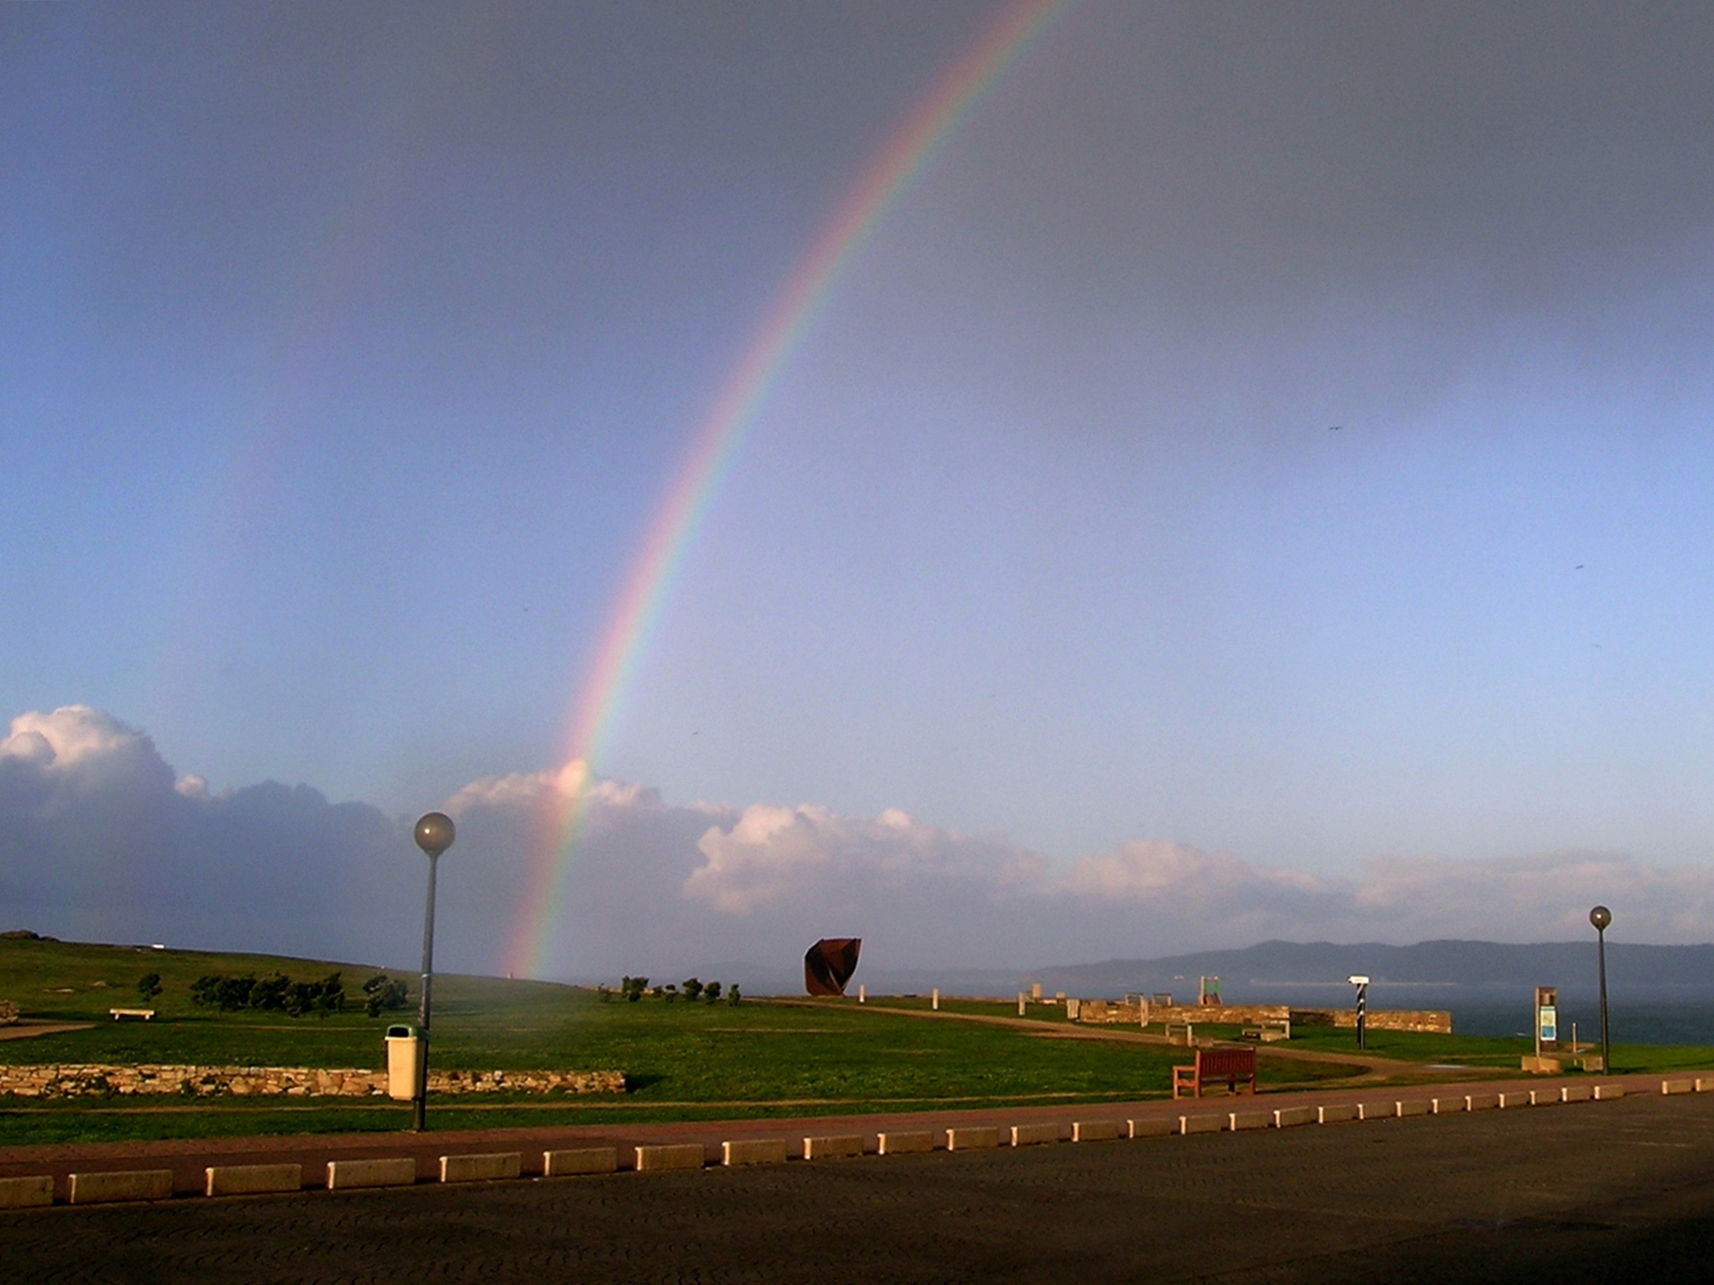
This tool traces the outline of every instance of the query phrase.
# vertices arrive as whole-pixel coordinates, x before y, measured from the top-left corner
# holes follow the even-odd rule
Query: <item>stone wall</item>
[[[1452,1017],[1450,1011],[1420,1010],[1371,1010],[1367,1013],[1366,1024],[1369,1029],[1413,1031],[1444,1034],[1452,1034]],[[1355,1029],[1355,1012],[1350,1009],[1329,1010],[1292,1010],[1293,1023],[1309,1026],[1328,1026]]]
[[[387,1091],[388,1072],[349,1068],[257,1067],[222,1066],[57,1064],[49,1065],[0,1066],[0,1093],[26,1097],[165,1095],[194,1096],[384,1096]],[[511,1071],[431,1070],[428,1077],[429,1092],[440,1094],[487,1093],[543,1093],[604,1094],[625,1092],[624,1074],[618,1071]]]
[[[1293,1026],[1355,1028],[1355,1014],[1353,1009],[1316,1010],[1291,1008],[1287,1005],[1177,1005],[1169,1006],[1149,1005],[1149,1024],[1178,1023],[1254,1026],[1271,1021],[1290,1021]],[[1366,1025],[1373,1030],[1400,1030],[1452,1034],[1452,1019],[1449,1011],[1407,1010],[1369,1010]],[[1081,1000],[1077,1020],[1097,1024],[1140,1025],[1141,1013],[1136,1001]]]

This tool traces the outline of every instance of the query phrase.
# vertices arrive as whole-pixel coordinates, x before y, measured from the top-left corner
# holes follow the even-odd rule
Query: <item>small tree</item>
[[[729,1006],[738,1006],[741,1001],[741,993],[739,984],[733,984],[727,995],[727,1002]]]
[[[638,1002],[641,998],[648,985],[648,977],[637,977],[627,976],[622,979],[621,993],[627,1002]]]
[[[685,980],[682,984],[683,993],[688,1000],[693,1002],[698,999],[703,990],[703,984],[694,976]]]
[[[719,981],[710,981],[704,988],[704,996],[709,1004],[717,1003],[721,995],[722,985]]]
[[[408,1003],[408,986],[403,980],[393,979],[384,973],[379,973],[365,981],[362,986],[365,997],[365,1013],[372,1018],[384,1011],[394,1011],[405,1008]],[[341,1007],[343,998],[341,986]]]
[[[156,972],[151,972],[144,975],[138,980],[136,988],[140,997],[145,1004],[149,1002],[163,990],[160,974]]]
[[[675,1001],[678,996],[678,988],[673,984],[666,984],[660,988],[662,998],[669,1003]]]

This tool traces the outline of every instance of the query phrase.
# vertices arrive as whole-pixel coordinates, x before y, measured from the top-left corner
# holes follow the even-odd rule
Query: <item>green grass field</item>
[[[437,974],[434,995],[432,1065],[447,1069],[619,1069],[629,1077],[626,1097],[441,1096],[432,1100],[432,1121],[442,1128],[815,1114],[1055,1102],[1096,1103],[1167,1095],[1181,1048],[1074,1038],[1059,1009],[1032,1004],[1028,1025],[1017,1025],[1015,1002],[945,1001],[939,1018],[887,1012],[888,1007],[927,1012],[928,997],[726,1003],[602,1000],[592,991],[545,983]],[[383,1067],[385,1026],[415,1019],[415,976],[409,1011],[370,1018],[357,1009],[323,1018],[248,1011],[224,1014],[190,1003],[190,984],[205,973],[279,972],[308,981],[341,967],[348,992],[355,996],[373,968],[269,957],[0,938],[0,997],[18,1002],[26,1019],[91,1022],[89,1028],[0,1042],[0,1063],[144,1063]],[[0,1104],[0,1127],[7,1142],[383,1130],[408,1126],[409,1106],[384,1100],[183,1099],[142,1097],[48,1101],[19,1098]],[[1524,1041],[1370,1032],[1369,1053],[1421,1063],[1450,1063],[1515,1071]],[[1290,1061],[1262,1048],[1259,1078],[1265,1090],[1315,1087],[1357,1073],[1350,1063]],[[1615,1048],[1616,1071],[1714,1065],[1714,1049]],[[135,983],[146,971],[162,974],[155,1022],[113,1022],[109,1008],[142,1006]],[[1290,1047],[1355,1055],[1350,1032],[1302,1031]]]

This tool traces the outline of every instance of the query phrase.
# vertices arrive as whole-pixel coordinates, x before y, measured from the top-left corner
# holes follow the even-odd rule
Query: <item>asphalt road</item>
[[[189,1198],[149,1205],[53,1207],[0,1214],[0,1260],[9,1279],[24,1281],[303,1281],[850,1282],[1223,1280],[1280,1282],[1509,1281],[1551,1275],[1553,1281],[1707,1279],[1714,1232],[1714,1093],[1710,1093],[1242,1133],[812,1162],[751,1168],[225,1199]]]

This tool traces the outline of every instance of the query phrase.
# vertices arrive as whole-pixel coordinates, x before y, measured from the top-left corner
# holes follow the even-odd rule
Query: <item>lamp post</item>
[[[452,819],[439,812],[430,812],[418,819],[414,828],[415,841],[430,861],[424,924],[420,986],[418,1075],[414,1103],[413,1131],[420,1132],[425,1129],[431,1002],[432,960],[437,858],[454,843],[455,829]]]
[[[1602,1058],[1602,1071],[1611,1075],[1607,992],[1604,949],[1604,931],[1613,918],[1610,911],[1605,905],[1596,905],[1589,913],[1589,920],[1598,932],[1599,1011]]]

